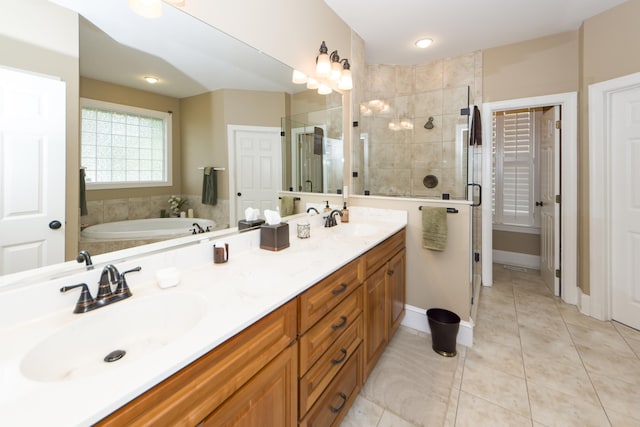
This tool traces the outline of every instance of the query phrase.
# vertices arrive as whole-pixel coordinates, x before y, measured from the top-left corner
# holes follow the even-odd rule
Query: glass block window
[[[81,99],[81,166],[85,168],[87,188],[114,188],[160,186],[171,185],[170,173],[171,114],[122,105],[86,99]]]

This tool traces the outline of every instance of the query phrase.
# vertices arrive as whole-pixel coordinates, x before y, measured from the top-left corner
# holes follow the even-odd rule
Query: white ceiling
[[[387,64],[408,65],[421,63],[544,36],[578,29],[584,20],[624,2],[623,0],[435,0],[324,0],[355,32],[365,40],[366,64]],[[434,43],[427,49],[418,49],[413,45],[416,40],[424,37],[433,39]]]
[[[180,98],[220,89],[234,89],[294,92],[305,89],[303,85],[294,85],[291,81],[291,68],[174,7],[164,4],[162,17],[155,19],[147,19],[137,15],[130,10],[126,0],[50,0],[77,12],[84,18],[80,20],[80,75],[86,77]],[[160,80],[156,85],[149,85],[142,78],[149,75],[157,76]]]

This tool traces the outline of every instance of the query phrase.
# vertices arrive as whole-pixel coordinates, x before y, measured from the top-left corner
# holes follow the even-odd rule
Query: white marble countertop
[[[0,343],[0,426],[84,426],[94,423],[236,334],[407,225],[407,212],[365,208],[352,208],[349,223],[326,229],[313,219],[310,239],[297,239],[296,222],[308,219],[303,215],[290,217],[290,248],[275,252],[259,249],[259,230],[251,231],[224,238],[229,244],[229,263],[217,264],[212,263],[212,242],[206,240],[200,244],[132,260],[117,266],[121,272],[139,265],[143,271],[126,276],[134,297],[84,314],[72,314],[78,291],[59,294],[60,286],[86,282],[95,296],[100,271],[92,271],[20,289],[0,290]],[[116,343],[120,336],[110,331],[122,331],[122,339],[131,343],[122,345],[128,354],[113,364],[102,363],[104,350],[100,349],[100,336],[106,331]],[[179,286],[163,289],[157,286],[155,272],[168,267],[177,268],[180,278]],[[61,373],[53,367],[68,362],[75,366],[75,359],[87,365]],[[47,358],[41,363],[24,364],[40,347]],[[162,312],[146,311],[153,306]],[[92,352],[101,360],[90,359]],[[188,310],[180,311],[183,302]]]

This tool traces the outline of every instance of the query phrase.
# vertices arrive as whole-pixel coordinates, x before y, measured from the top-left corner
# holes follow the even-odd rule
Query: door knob
[[[242,194],[243,193],[239,192],[238,191],[237,196],[241,197],[239,196],[242,196]]]
[[[544,206],[544,202],[542,201],[536,201],[535,204],[537,206]]]
[[[48,224],[49,228],[55,230],[61,228],[62,225],[60,221],[56,220],[53,220]]]

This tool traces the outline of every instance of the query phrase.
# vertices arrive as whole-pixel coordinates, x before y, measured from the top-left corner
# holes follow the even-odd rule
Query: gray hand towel
[[[291,196],[282,196],[280,199],[280,217],[292,215],[294,214],[294,198]]]
[[[446,247],[448,231],[447,228],[447,212],[446,208],[426,207],[422,207],[423,244],[423,248],[438,251],[444,251]]]
[[[205,167],[203,177],[202,195],[201,202],[204,204],[213,205],[217,205],[217,173],[213,167]]]

